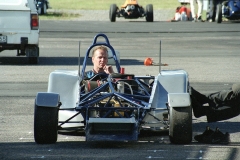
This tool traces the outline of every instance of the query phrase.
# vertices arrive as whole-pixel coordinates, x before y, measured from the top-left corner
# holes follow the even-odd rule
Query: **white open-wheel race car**
[[[115,4],[111,4],[110,7],[109,14],[109,18],[111,22],[115,22],[116,21],[116,17],[121,18],[119,17],[123,17],[126,19],[136,19],[145,17],[147,22],[153,22],[154,17],[153,10],[153,5],[151,4],[146,5],[146,9],[145,9],[140,5],[139,5],[137,0],[126,0],[124,4],[119,7]]]
[[[189,83],[187,71],[181,70],[161,70],[159,66],[160,73],[155,76],[139,76],[132,74],[125,74],[120,64],[120,57],[110,44],[108,37],[104,34],[97,34],[94,38],[92,45],[87,50],[81,67],[79,53],[79,66],[78,70],[56,70],[50,73],[47,92],[40,92],[36,95],[34,107],[34,134],[35,142],[39,144],[48,144],[57,142],[58,133],[62,131],[80,131],[85,132],[86,141],[137,141],[141,130],[158,131],[169,131],[169,136],[171,143],[182,144],[189,144],[192,140],[192,110],[190,96],[188,92]],[[86,69],[86,65],[90,55],[92,48],[99,45],[106,46],[109,50],[109,59],[111,58],[116,67],[117,72],[110,74],[97,74],[89,79],[84,79],[84,74]],[[97,42],[100,36],[106,42]]]

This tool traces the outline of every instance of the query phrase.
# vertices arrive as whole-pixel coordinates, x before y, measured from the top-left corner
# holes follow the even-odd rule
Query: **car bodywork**
[[[0,52],[7,50],[17,50],[17,56],[27,56],[29,60],[29,63],[34,64],[38,63],[39,57],[39,19],[35,4],[33,0],[12,0],[10,1],[0,0],[0,16],[1,14],[0,23]]]
[[[123,17],[126,19],[135,19],[145,17],[147,22],[153,22],[153,17],[154,19],[153,12],[153,6],[152,4],[148,4],[145,9],[140,5],[139,5],[137,0],[126,0],[124,4],[119,7],[115,4],[111,4],[110,7],[109,14],[109,18],[111,22],[115,22],[116,21],[116,17],[121,18],[119,17]]]
[[[58,131],[85,131],[86,141],[137,141],[141,130],[162,131],[169,131],[169,135],[171,143],[184,144],[190,143],[192,139],[192,111],[190,97],[188,90],[188,75],[186,71],[182,70],[162,70],[157,76],[137,76],[133,74],[125,74],[119,62],[119,59],[105,34],[99,34],[94,37],[92,45],[88,48],[82,65],[82,69],[76,70],[56,70],[49,74],[48,92],[39,92],[35,99],[34,110],[34,134],[35,142],[40,144],[51,143],[55,143],[57,140]],[[98,74],[89,79],[84,79],[84,75],[88,58],[92,48],[99,45],[103,45],[109,48],[110,52],[108,57],[113,59],[116,66],[117,73],[108,74]],[[96,42],[99,37],[104,38],[107,42]]]

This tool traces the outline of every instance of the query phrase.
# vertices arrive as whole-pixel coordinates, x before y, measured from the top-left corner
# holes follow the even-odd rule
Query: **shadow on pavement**
[[[39,57],[39,64],[37,64],[38,66],[57,65],[78,65],[78,57]],[[28,64],[28,58],[26,57],[0,57],[0,65],[31,65],[33,64]],[[141,61],[134,59],[121,59],[121,65],[143,65],[143,61]],[[92,64],[90,57],[89,60],[88,59],[87,64]],[[81,58],[81,63],[82,63],[84,58]]]

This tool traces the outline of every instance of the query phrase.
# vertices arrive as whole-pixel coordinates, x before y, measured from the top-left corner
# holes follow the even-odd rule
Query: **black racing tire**
[[[154,17],[153,10],[153,5],[152,4],[148,4],[146,7],[146,21],[149,22],[153,22]]]
[[[215,19],[217,23],[221,23],[222,21],[222,4],[221,3],[217,5],[216,8],[216,19]]]
[[[51,144],[56,143],[58,135],[58,108],[54,107],[43,107],[37,106],[35,103],[34,114],[34,138],[36,143],[41,144]]]
[[[178,107],[170,108],[170,121],[169,134],[170,142],[176,144],[187,144],[191,142],[192,140],[192,109],[189,105],[189,107]]]
[[[116,4],[112,4],[110,5],[109,18],[111,22],[115,22],[116,20],[117,6]]]

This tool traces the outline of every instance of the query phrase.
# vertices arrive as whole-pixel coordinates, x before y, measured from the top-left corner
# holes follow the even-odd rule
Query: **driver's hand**
[[[107,64],[104,68],[105,73],[109,74],[114,73],[113,69],[111,65],[108,66]]]

